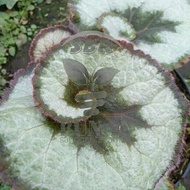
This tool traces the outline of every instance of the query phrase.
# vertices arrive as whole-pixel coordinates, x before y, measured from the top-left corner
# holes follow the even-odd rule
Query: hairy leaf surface
[[[146,0],[138,1],[118,0],[117,2],[113,1],[103,0],[97,3],[95,0],[71,0],[68,6],[70,9],[72,21],[80,31],[89,30],[99,30],[109,34],[116,39],[123,39],[134,42],[137,48],[142,50],[157,60],[166,68],[171,70],[182,65],[183,64],[188,62],[190,55],[190,44],[186,42],[190,40],[189,30],[190,20],[190,3],[186,0],[177,0],[174,2],[170,0],[159,0],[161,1],[154,0],[148,1]]]
[[[187,111],[188,102],[184,99],[168,73],[164,72],[155,61],[133,49],[131,44],[126,44],[124,49],[117,45],[111,40],[99,35],[80,35],[74,37],[68,42],[53,51],[35,71],[31,68],[16,75],[11,90],[5,91],[0,108],[0,134],[2,155],[1,166],[1,178],[11,180],[11,184],[15,187],[19,185],[25,189],[72,190],[95,189],[102,190],[109,189],[132,190],[153,189],[160,178],[170,166],[174,166],[176,150],[181,149],[178,143],[181,138]],[[103,67],[111,67],[119,70],[109,85],[102,89],[98,86],[97,92],[104,90],[107,94],[106,99],[106,104],[99,109],[99,114],[90,118],[85,122],[78,123],[79,133],[73,126],[72,122],[59,124],[44,116],[43,110],[47,113],[54,111],[54,115],[60,115],[68,121],[68,116],[76,120],[84,113],[68,104],[64,97],[65,88],[75,89],[77,95],[79,91],[85,91],[85,89],[79,89],[69,82],[63,63],[63,58],[72,59],[83,63],[90,75]],[[88,40],[94,40],[93,49],[87,53],[83,51]],[[81,51],[73,52],[73,47],[77,44],[73,40],[79,42]],[[33,87],[39,97],[33,97]],[[34,99],[38,101],[41,97],[41,104],[35,104]],[[113,116],[107,123],[109,113]],[[46,106],[41,109],[42,104]],[[78,134],[78,139],[74,138]],[[114,125],[110,126],[113,121]]]

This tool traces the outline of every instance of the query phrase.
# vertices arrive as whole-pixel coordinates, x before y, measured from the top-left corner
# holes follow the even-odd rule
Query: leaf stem
[[[94,92],[95,87],[95,83],[93,82],[91,82],[88,86],[88,88],[90,92]]]

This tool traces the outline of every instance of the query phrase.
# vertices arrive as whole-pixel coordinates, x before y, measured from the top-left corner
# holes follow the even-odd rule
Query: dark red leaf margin
[[[46,33],[55,31],[59,29],[60,30],[66,31],[71,33],[71,35],[77,34],[75,33],[77,32],[74,27],[70,26],[59,25],[55,25],[55,26],[47,28],[41,29],[39,33],[36,35],[32,41],[29,51],[29,54],[31,61],[34,61],[34,53],[33,55],[34,50],[36,47],[36,45],[39,39],[43,37]],[[38,59],[37,62],[39,62],[45,58],[43,57],[47,55],[45,53],[44,56]],[[50,48],[46,50],[46,53],[51,51],[51,48],[55,47],[53,46],[51,47]],[[61,40],[63,41],[66,39],[64,38]]]

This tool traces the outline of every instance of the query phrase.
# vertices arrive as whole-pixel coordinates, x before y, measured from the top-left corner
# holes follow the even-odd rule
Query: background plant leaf
[[[2,183],[0,183],[0,190],[11,190],[11,187],[6,185]]]
[[[17,2],[19,0],[7,0],[7,1],[6,5],[8,9],[12,9]]]
[[[178,190],[189,190],[187,189],[181,184],[178,184],[180,185],[175,189]]]
[[[77,61],[72,59],[63,59],[63,61],[64,67],[69,79],[73,82],[80,85],[86,85],[88,81],[89,77],[88,71],[87,70],[84,66],[84,65]]]
[[[107,68],[103,68],[99,70],[94,74],[93,79],[95,82],[95,84],[100,85],[106,85],[110,83],[111,81],[119,71],[120,70],[110,67],[105,67]]]
[[[11,56],[15,56],[16,51],[15,47],[11,46],[8,50],[8,51]]]
[[[0,7],[2,5],[6,5],[7,1],[8,0],[1,0],[0,3]]]

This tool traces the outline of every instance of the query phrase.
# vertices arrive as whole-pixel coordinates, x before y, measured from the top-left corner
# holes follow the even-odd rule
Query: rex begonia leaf
[[[160,32],[165,31],[176,32],[176,31],[175,27],[179,25],[180,23],[181,22],[166,20],[168,19],[164,19],[164,12],[162,11],[155,11],[151,12],[147,11],[142,12],[142,7],[137,7],[139,8],[130,8],[124,12],[123,17],[125,17],[129,20],[130,20],[131,25],[134,26],[137,35],[135,40],[137,44],[140,40],[147,42],[148,43],[161,43],[163,42],[160,36],[159,35]]]
[[[135,39],[136,35],[136,33],[133,27],[128,21],[126,18],[118,16],[117,14],[107,14],[103,13],[99,19],[97,23],[97,28],[108,34],[116,39],[122,38],[122,37],[128,40],[132,40]]]
[[[46,28],[41,30],[36,36],[33,40],[30,48],[29,53],[31,60],[35,61],[36,62],[40,61],[45,55],[49,50],[50,52],[51,48],[55,46],[67,38],[75,33],[75,32],[73,29],[66,26],[61,25],[57,25],[57,26]]]
[[[124,42],[120,45],[115,41],[95,33],[88,34],[84,33],[72,37],[61,44],[52,51],[34,71],[32,64],[26,71],[22,71],[17,74],[10,90],[5,90],[0,107],[0,139],[2,155],[1,160],[1,178],[18,189],[67,190],[84,190],[96,189],[101,190],[110,189],[131,190],[154,189],[161,176],[165,174],[168,168],[173,168],[178,159],[181,148],[180,140],[183,136],[185,121],[188,110],[188,102],[179,91],[169,73],[165,72],[156,62],[142,52],[134,50],[132,45]],[[119,70],[108,86],[95,86],[95,93],[106,91],[105,105],[98,107],[100,113],[96,116],[90,117],[84,122],[75,123],[74,128],[72,123],[57,123],[42,114],[42,110],[51,114],[53,108],[54,116],[62,113],[62,118],[72,116],[74,120],[83,115],[74,97],[80,93],[88,95],[88,89],[82,89],[68,79],[62,59],[73,59],[83,64],[91,76],[96,71],[102,68],[111,67]],[[65,97],[64,92],[74,89],[74,96]],[[40,96],[42,101],[36,106],[34,99],[38,101]],[[92,47],[90,51],[86,52],[85,45]],[[86,134],[78,132],[84,128]],[[123,121],[119,123],[119,117],[123,117]],[[106,121],[110,121],[111,129]],[[115,115],[109,120],[110,114]],[[79,52],[75,46],[80,46]],[[121,128],[124,134],[119,134]],[[129,136],[130,143],[126,142]],[[73,105],[68,101],[73,100]]]
[[[71,0],[68,6],[71,13],[70,15],[73,22],[80,31],[89,30],[100,30],[109,34],[116,39],[123,39],[132,41],[135,45],[136,48],[140,49],[161,63],[166,68],[170,70],[180,66],[184,63],[188,62],[190,55],[190,44],[186,42],[190,41],[189,29],[190,25],[190,3],[186,0],[176,0],[175,2],[170,0],[138,0],[134,1],[122,0],[104,0],[100,1],[90,0]]]
[[[168,178],[166,175],[164,175],[155,188],[157,190],[175,190],[174,185]]]

